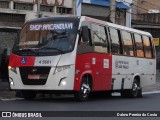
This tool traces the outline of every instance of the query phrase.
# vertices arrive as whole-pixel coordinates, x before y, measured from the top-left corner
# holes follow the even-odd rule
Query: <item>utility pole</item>
[[[77,5],[76,7],[77,0],[73,0],[72,6],[73,8],[73,15],[76,15],[76,9]]]
[[[112,23],[115,23],[116,22],[115,17],[116,19],[116,0],[110,0],[110,21],[111,19]]]
[[[42,15],[40,11],[40,0],[38,0],[37,5],[37,17],[40,18],[42,17]]]

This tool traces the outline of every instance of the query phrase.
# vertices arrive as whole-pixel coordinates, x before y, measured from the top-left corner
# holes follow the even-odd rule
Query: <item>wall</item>
[[[106,6],[95,5],[89,4],[92,2],[89,0],[77,0],[77,6],[76,4],[77,10],[76,15],[81,16],[81,15],[85,15],[89,16],[103,20],[111,22],[110,21],[109,17],[110,11],[110,7],[108,6],[104,7]],[[130,11],[128,12],[125,11],[127,10],[123,9],[119,16],[116,13],[116,24],[125,25],[123,26],[131,27],[131,18],[130,9],[126,11]],[[132,0],[122,0],[124,1],[124,5],[125,4],[128,6],[130,6],[130,3],[132,3]]]
[[[88,4],[83,3],[82,6],[82,11],[81,15],[86,15],[95,16],[99,16],[103,17],[109,15],[109,7],[99,6]]]
[[[0,54],[4,48],[10,48],[10,50],[13,46],[15,39],[17,35],[16,33],[10,32],[0,32]]]
[[[133,9],[133,13],[136,14],[141,14],[151,12],[151,10],[158,10],[160,13],[160,0],[133,0],[133,7],[132,5]],[[133,15],[133,20],[137,20],[139,17],[140,16]]]

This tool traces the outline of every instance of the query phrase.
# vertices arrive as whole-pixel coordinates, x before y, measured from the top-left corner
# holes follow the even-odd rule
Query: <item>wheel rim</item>
[[[134,96],[136,97],[138,94],[138,85],[135,81],[133,85],[133,90],[132,88]]]
[[[90,91],[90,87],[87,83],[83,82],[85,83],[82,83],[81,90],[81,94],[83,98],[87,98]]]

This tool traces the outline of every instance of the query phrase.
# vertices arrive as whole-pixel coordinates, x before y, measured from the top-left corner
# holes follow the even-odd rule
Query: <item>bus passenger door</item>
[[[112,63],[111,59],[111,55],[100,54],[96,54],[96,52],[93,57],[92,55],[92,68],[94,75],[93,90],[99,91],[102,90],[111,90],[111,74],[112,68],[111,70],[112,66],[111,68]]]
[[[111,81],[112,79],[111,78],[112,74],[111,76],[112,72],[111,74],[112,70],[112,59],[111,55],[108,54],[104,56],[102,60],[102,73],[101,71],[102,77],[102,81],[101,79],[102,83],[101,81],[102,85],[102,89],[105,90],[111,90]]]
[[[110,85],[111,87],[111,64],[112,66],[111,55],[107,53],[109,53],[108,47],[109,47],[107,34],[105,26],[103,26],[96,24],[91,24],[92,34],[92,38],[94,49],[95,54],[93,55],[97,56],[95,58],[96,63],[94,67],[95,80],[94,87],[97,90],[109,90],[111,89]],[[92,61],[94,61],[93,59]]]
[[[95,53],[94,54],[92,57],[92,70],[94,75],[93,88],[94,91],[100,91],[102,89],[101,86],[101,71],[102,67],[101,69],[102,63],[100,57],[100,55]]]

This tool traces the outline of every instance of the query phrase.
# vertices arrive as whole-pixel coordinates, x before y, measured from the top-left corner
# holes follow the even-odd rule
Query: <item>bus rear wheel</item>
[[[89,94],[91,90],[91,88],[89,82],[87,82],[87,78],[83,78],[82,81],[80,89],[80,91],[75,92],[74,96],[75,96],[76,99],[82,102],[87,101],[89,96]]]
[[[140,86],[140,83],[135,79],[134,79],[132,87],[132,89],[128,90],[124,90],[121,92],[121,96],[124,97],[137,98],[143,97],[142,96],[142,90]]]

